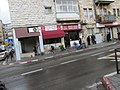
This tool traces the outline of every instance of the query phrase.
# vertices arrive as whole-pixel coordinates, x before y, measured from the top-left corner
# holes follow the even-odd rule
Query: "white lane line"
[[[62,64],[66,64],[74,62],[79,60],[80,59],[77,59],[73,60],[61,63]]]
[[[108,50],[110,51],[114,51],[114,49],[110,49],[112,50]]]
[[[97,53],[90,56],[96,56],[104,53],[106,52],[100,52],[102,53]]]
[[[41,71],[44,69],[42,68],[40,69],[35,70],[28,72],[20,74],[23,76],[30,74]]]
[[[101,59],[115,59],[115,57],[104,56],[104,57],[97,58],[100,60]]]
[[[100,82],[95,83],[89,86],[86,86],[86,88],[90,89],[94,87],[95,88],[97,89],[97,86],[102,84],[101,80]]]
[[[117,60],[111,60],[109,61],[113,61],[113,62]],[[120,62],[120,59],[117,61]]]
[[[111,59],[115,60],[115,57],[104,56],[104,57],[97,58],[98,60],[105,59]],[[116,58],[119,60],[120,60],[120,58]]]

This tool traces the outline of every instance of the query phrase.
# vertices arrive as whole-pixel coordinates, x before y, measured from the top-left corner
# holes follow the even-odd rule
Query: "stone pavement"
[[[118,72],[119,74],[117,74],[117,69],[116,72],[114,72],[108,75],[103,76],[103,77],[102,81],[104,86],[105,86],[106,90],[120,90],[120,63],[119,64],[120,58],[120,51],[117,52],[118,66]]]

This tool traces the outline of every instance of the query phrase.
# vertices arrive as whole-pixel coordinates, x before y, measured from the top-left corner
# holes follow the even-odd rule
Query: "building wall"
[[[4,40],[3,35],[3,24],[1,19],[0,22],[0,44],[2,44]]]
[[[13,28],[14,27],[18,27],[38,25],[49,24],[54,24],[56,23],[55,8],[53,0],[8,0],[10,11],[11,20]],[[52,13],[50,14],[46,14],[45,9],[45,7],[52,7]]]
[[[98,15],[100,14],[100,8],[103,7],[101,8],[106,8],[107,12],[107,16],[109,11],[111,14],[111,15],[115,15],[113,13],[113,9],[117,10],[116,11],[116,21],[112,23],[120,24],[120,16],[118,16],[117,11],[118,8],[119,10],[120,11],[120,1],[118,0],[113,1],[115,2],[108,4],[110,5],[98,5],[100,4],[96,5],[97,16]],[[117,36],[118,30],[117,32],[118,27],[120,27],[120,26],[114,27],[112,26],[110,27],[102,28],[101,30],[104,37],[105,38],[103,38],[105,42],[106,38],[106,35],[108,31],[109,30],[107,29],[112,27],[112,32],[113,30],[112,35],[112,39],[117,39],[118,38],[118,34]],[[119,11],[119,15],[120,13]]]
[[[97,5],[96,7],[97,15],[101,14],[99,13],[100,11],[101,6],[102,8],[106,8],[108,13],[108,11],[111,12],[112,16],[113,14],[113,9],[117,9],[115,10],[119,9],[120,11],[120,1],[118,0],[113,1],[115,2],[108,4],[110,5],[104,5],[100,6],[102,5]],[[119,23],[120,23],[120,16],[117,16],[116,18],[116,22]],[[117,15],[117,10],[116,13]]]
[[[85,22],[84,21],[85,19],[86,23],[87,24],[82,23],[84,24],[80,23],[82,24],[82,29],[83,35],[85,38],[86,41],[87,39],[87,38],[89,35],[88,31],[89,29],[93,29],[94,33],[93,31],[94,36],[96,32],[97,34],[98,30],[96,27],[95,17],[94,10],[94,5],[93,0],[78,0],[79,4],[80,16],[81,21]],[[82,8],[87,8],[87,14],[89,14],[89,8],[92,8],[92,17],[89,16],[87,17],[84,16],[84,9]],[[87,41],[86,42],[87,44]]]

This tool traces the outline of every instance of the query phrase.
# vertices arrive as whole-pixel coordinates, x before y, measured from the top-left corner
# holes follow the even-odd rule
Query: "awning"
[[[56,30],[48,31],[42,30],[43,39],[48,39],[55,38],[64,37],[65,35],[64,31],[62,30]]]
[[[106,27],[115,27],[120,26],[120,24],[105,24]]]
[[[35,36],[40,36],[40,33],[38,32],[28,32],[28,29],[26,27],[23,27],[19,28],[15,28],[16,39],[17,38],[22,38]]]

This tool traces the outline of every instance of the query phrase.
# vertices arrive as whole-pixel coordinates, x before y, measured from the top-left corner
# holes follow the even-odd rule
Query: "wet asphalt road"
[[[110,73],[115,72],[115,62],[113,62],[107,59],[101,59],[99,60],[98,58],[109,55],[110,54],[114,52],[112,50],[119,45],[114,45],[107,47],[91,50],[86,50],[76,54],[71,55],[66,57],[54,58],[50,60],[44,61],[40,61],[32,63],[22,64],[24,65],[6,66],[1,66],[0,69],[0,80],[4,81],[6,85],[9,90],[93,90],[92,87],[93,84],[100,81],[102,76]]]

